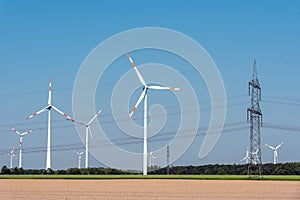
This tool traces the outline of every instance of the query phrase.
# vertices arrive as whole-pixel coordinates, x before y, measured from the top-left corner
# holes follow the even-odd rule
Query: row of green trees
[[[81,169],[75,168],[70,168],[66,170],[57,170],[47,169],[49,170],[41,169],[28,169],[18,168],[16,167],[12,169],[10,169],[5,166],[4,165],[1,169],[1,174],[13,174],[20,175],[18,174],[35,175],[45,175],[50,174],[65,175],[69,174],[76,175],[89,175],[87,174],[96,175],[114,175],[129,174],[131,173],[127,172],[111,168],[92,168],[84,169],[86,168]]]
[[[183,175],[187,174],[202,175],[247,175],[248,167],[248,165],[235,165],[237,164],[229,165],[222,165],[216,164],[214,165],[192,166],[178,166],[169,168],[169,173],[178,175],[183,174]],[[300,175],[300,162],[293,162],[295,163],[291,163],[269,164],[263,164],[262,166],[264,176],[265,175]],[[167,168],[163,168],[149,173],[150,174],[167,174]]]
[[[42,169],[29,169],[17,168],[10,169],[5,166],[1,167],[1,174],[21,174],[36,175],[40,174],[44,175],[49,174],[60,174],[65,175],[69,174],[76,175],[83,175],[87,174],[96,175],[110,175],[133,174],[137,174],[137,171],[124,171],[111,168],[92,168],[84,169],[72,168],[65,170],[54,170],[50,169],[46,170]],[[235,165],[237,164],[229,165],[222,165],[216,164],[214,165],[192,166],[177,166],[169,168],[169,174],[181,175],[185,175],[189,174],[194,175],[247,175],[248,165]],[[300,162],[293,162],[295,163],[265,164],[262,166],[264,175],[300,175]],[[161,168],[154,171],[149,172],[149,174],[167,174],[167,168]]]

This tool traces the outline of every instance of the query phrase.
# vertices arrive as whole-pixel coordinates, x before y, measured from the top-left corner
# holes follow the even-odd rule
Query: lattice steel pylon
[[[247,120],[250,124],[250,147],[249,151],[250,161],[248,165],[248,176],[253,175],[257,175],[261,176],[262,174],[261,150],[261,135],[262,117],[262,113],[260,108],[261,94],[261,89],[258,78],[256,65],[256,61],[254,60],[252,79],[249,83],[248,86],[249,96],[251,96],[251,104],[249,108],[247,110]]]
[[[166,167],[167,171],[167,174],[171,173],[170,172],[170,166],[169,162],[170,158],[170,153],[169,144],[167,147],[167,169]]]

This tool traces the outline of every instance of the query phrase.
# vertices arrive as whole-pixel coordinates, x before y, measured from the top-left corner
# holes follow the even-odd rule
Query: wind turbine
[[[13,158],[17,159],[17,158],[14,153],[15,149],[14,145],[12,149],[10,152],[10,153],[5,153],[4,156],[8,155],[9,154],[10,156],[10,169],[12,169],[12,164]]]
[[[53,109],[57,112],[65,117],[70,120],[73,121],[73,119],[69,116],[61,111],[53,105],[52,104],[51,100],[52,90],[52,82],[50,79],[49,83],[48,96],[48,105],[44,108],[33,114],[25,118],[28,119],[29,119],[38,115],[46,111],[48,111],[48,126],[47,143],[47,153],[46,166],[46,170],[51,168],[51,145],[50,147],[51,141],[51,110]]]
[[[279,149],[283,144],[283,142],[281,143],[275,147],[275,148],[267,144],[264,144],[271,149],[272,151],[273,149],[274,154],[273,163],[276,164],[278,163],[278,154],[277,149]]]
[[[155,166],[155,162],[156,156],[154,156],[153,151],[152,149],[151,152],[149,154],[150,165],[148,166],[153,167]]]
[[[147,93],[148,89],[159,90],[173,90],[171,91],[178,90],[182,90],[182,88],[178,88],[161,86],[158,85],[152,86],[147,85],[142,76],[138,70],[135,64],[129,54],[127,54],[129,60],[136,73],[139,80],[144,87],[142,92],[139,98],[131,112],[129,116],[129,118],[130,120],[133,114],[136,110],[138,106],[144,98],[144,139],[143,158],[143,175],[147,175],[147,95],[148,97]]]
[[[248,152],[251,154],[255,156],[253,160],[252,161],[249,157],[249,161],[252,162],[254,163],[252,164],[256,164],[259,163],[258,154],[259,149],[258,149],[254,152]]]
[[[19,168],[23,167],[22,166],[22,150],[23,136],[28,134],[32,132],[34,130],[30,130],[26,132],[21,133],[14,128],[12,128],[12,131],[16,133],[20,137],[20,141],[19,156]]]
[[[74,150],[74,151],[78,156],[78,169],[82,168],[81,167],[81,160],[82,154],[85,152],[79,152]]]
[[[97,117],[102,111],[101,108],[91,119],[88,123],[81,122],[73,119],[68,119],[74,122],[82,125],[86,127],[86,148],[85,152],[86,156],[85,161],[85,168],[88,168],[88,158],[89,138],[88,136],[89,130],[91,134],[90,126],[91,124]]]
[[[240,160],[243,161],[245,160],[245,163],[248,164],[250,160],[249,154],[249,150],[247,146],[246,154],[245,157]]]

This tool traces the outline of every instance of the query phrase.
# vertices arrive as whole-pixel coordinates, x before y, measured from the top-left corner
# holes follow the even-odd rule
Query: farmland
[[[255,180],[278,181],[300,181],[300,176],[290,175],[292,176],[280,175],[271,175],[259,177],[255,176],[251,177],[244,175],[150,175],[146,176],[140,175],[0,175],[0,179],[78,179],[86,180],[97,179],[101,180],[118,179],[171,179],[194,180]]]
[[[142,176],[59,176],[47,176],[49,177],[62,179],[40,179],[45,176],[20,176],[31,179],[0,179],[0,199],[235,199],[249,199],[250,197],[254,199],[298,199],[300,196],[300,181],[284,181],[232,180],[188,180],[185,178],[201,178],[194,176],[179,176],[173,177],[163,176],[166,178],[174,178],[172,179],[161,179],[161,176],[149,176],[147,180],[142,178]],[[3,178],[21,178],[13,176],[0,176]],[[62,178],[76,178],[78,179],[68,180]],[[94,180],[86,180],[86,178],[94,178]],[[226,178],[233,178],[231,175]],[[243,177],[233,177],[239,179]],[[201,177],[204,178],[213,178],[211,177]]]

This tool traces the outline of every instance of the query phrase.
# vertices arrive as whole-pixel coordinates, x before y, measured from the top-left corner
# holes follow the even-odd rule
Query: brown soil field
[[[44,200],[53,199],[69,200],[78,199],[151,199],[238,199],[300,199],[300,182],[296,181],[250,181],[228,180],[46,180],[42,180],[2,179],[0,182],[0,199],[10,200],[11,199],[40,199]]]

